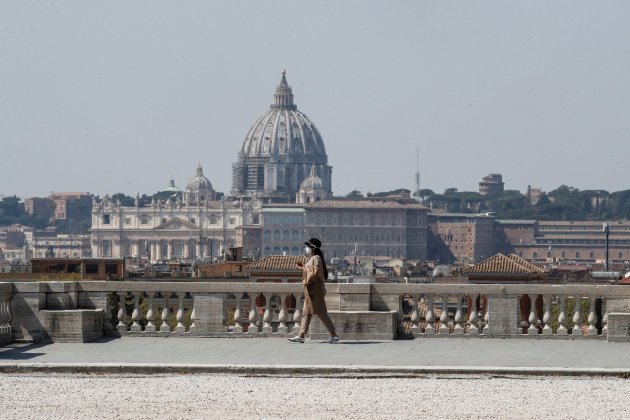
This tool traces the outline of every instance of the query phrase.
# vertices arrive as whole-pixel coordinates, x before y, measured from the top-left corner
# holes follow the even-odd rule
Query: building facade
[[[364,199],[355,200],[345,199],[329,199],[305,205],[305,236],[321,238],[327,258],[342,258],[346,256],[384,256],[423,260],[427,258],[427,238],[426,225],[428,209],[412,200]]]
[[[596,263],[604,264],[606,260],[606,235],[603,229],[603,222],[599,221],[539,221],[530,225],[524,240],[512,243],[514,253],[528,260],[539,263],[556,262],[570,262],[591,264]],[[610,264],[621,265],[627,265],[630,261],[630,221],[625,221],[609,222],[608,259]]]
[[[491,193],[499,193],[504,191],[504,183],[502,180],[502,174],[491,173],[482,179],[479,183],[479,194],[484,195]]]
[[[232,195],[237,198],[254,199],[262,199],[266,202],[295,202],[300,185],[309,176],[312,166],[314,166],[326,192],[331,195],[331,185],[332,167],[328,165],[328,160],[323,139],[317,128],[307,116],[298,110],[293,101],[293,94],[283,71],[281,80],[274,96],[274,101],[269,110],[258,118],[248,132],[238,154],[238,160],[233,165]]]
[[[76,192],[63,192],[59,193],[53,193],[48,197],[54,204],[53,218],[56,220],[79,219],[89,215],[92,202],[92,196],[90,193]]]
[[[154,200],[149,206],[141,207],[137,204],[132,207],[125,207],[105,197],[101,202],[94,202],[92,213],[91,243],[93,256],[97,258],[115,258],[132,257],[146,259],[153,262],[172,259],[189,260],[212,258],[224,258],[228,248],[243,246],[245,255],[259,251],[260,242],[257,236],[261,222],[261,202],[233,202],[221,201],[186,202],[178,200]]]
[[[495,254],[496,250],[495,218],[491,216],[467,214],[441,213],[432,213],[428,215],[429,237],[429,259],[447,262],[456,262],[472,263],[477,262]]]

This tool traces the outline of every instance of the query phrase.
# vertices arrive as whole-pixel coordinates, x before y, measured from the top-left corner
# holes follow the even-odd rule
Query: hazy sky
[[[231,189],[231,167],[250,125],[268,108],[284,68],[298,107],[316,124],[324,139],[333,173],[333,192],[339,196],[355,189],[374,192],[414,186],[416,150],[419,146],[422,186],[440,192],[449,187],[475,191],[479,180],[490,172],[502,172],[507,188],[524,191],[529,183],[549,191],[564,183],[582,189],[602,188],[612,191],[630,188],[630,1],[621,1],[194,1],[1,1],[0,5],[0,195],[43,196],[53,191],[88,191],[94,193],[152,193],[164,188],[171,177],[183,188],[200,162],[216,190],[227,192]]]

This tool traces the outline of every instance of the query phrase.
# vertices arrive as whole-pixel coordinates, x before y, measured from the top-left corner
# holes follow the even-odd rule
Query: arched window
[[[274,247],[273,250],[273,255],[281,255],[281,249],[278,247]]]
[[[264,255],[267,256],[271,255],[271,248],[269,247],[265,247],[264,250]]]
[[[279,230],[274,230],[273,233],[273,241],[276,242],[281,241],[281,235]]]
[[[271,231],[269,230],[265,230],[263,234],[263,238],[265,242],[270,242],[271,240]]]
[[[282,236],[283,241],[287,242],[291,240],[290,233],[288,230],[284,230]]]

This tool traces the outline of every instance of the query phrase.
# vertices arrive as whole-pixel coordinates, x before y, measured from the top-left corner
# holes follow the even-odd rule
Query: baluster
[[[442,300],[443,301],[442,306],[442,312],[440,316],[441,325],[440,326],[438,334],[442,335],[450,333],[449,328],[448,321],[449,323],[449,316],[447,304],[448,299],[448,295],[443,295]]]
[[[552,335],[551,320],[551,303],[552,295],[543,295],[544,303],[544,307],[543,322],[544,326],[542,332],[543,335]]]
[[[607,300],[605,303],[602,299],[602,305],[606,304],[606,309],[602,308],[603,312],[604,310],[604,315],[602,321],[603,326],[602,329],[602,333],[603,335],[607,335],[608,333],[608,319]]]
[[[132,313],[132,317],[133,323],[131,327],[131,331],[134,332],[142,331],[142,327],[139,322],[140,318],[139,305],[140,292],[134,294],[134,308]]]
[[[489,334],[489,322],[490,318],[489,313],[489,302],[486,295],[485,311],[484,320],[483,333],[484,335]]]
[[[566,296],[562,295],[560,297],[559,295],[560,303],[559,313],[558,320],[559,326],[557,332],[558,335],[563,335],[568,334],[568,330],[566,327],[566,313],[565,315],[566,307]]]
[[[415,294],[411,296],[413,308],[410,318],[411,324],[412,322],[411,328],[411,332],[415,337],[420,331],[419,323],[420,319],[418,308],[419,302],[419,296]]]
[[[147,294],[148,304],[148,308],[146,316],[147,322],[147,324],[145,328],[145,332],[154,332],[156,331],[156,327],[154,322],[153,299],[153,294],[154,293],[150,292]]]
[[[528,335],[533,335],[538,333],[538,329],[537,327],[540,321],[538,319],[536,312],[536,302],[538,295],[534,295],[530,294],[529,296],[530,300],[530,314],[528,319],[529,323],[529,327],[527,331]]]
[[[184,333],[185,331],[185,327],[183,323],[184,317],[184,306],[183,301],[185,293],[184,292],[180,292],[179,294],[178,292],[179,297],[178,312],[177,310],[176,316],[177,324],[175,330],[176,333]]]
[[[294,323],[292,329],[292,333],[297,335],[299,333],[301,321],[302,314],[299,305],[300,305],[301,295],[300,293],[295,293],[294,296],[296,301],[294,314],[293,315],[293,319]]]
[[[457,307],[454,319],[454,323],[453,334],[464,334],[464,328],[463,324],[465,319],[463,313],[462,307],[462,303],[463,295],[457,295]]]
[[[591,296],[589,297],[590,303],[588,319],[588,323],[589,325],[587,334],[590,335],[597,335],[597,330],[596,326],[597,318],[595,310],[595,306],[596,296]]]
[[[195,320],[196,314],[196,309],[194,306],[194,297],[193,300],[193,307],[191,313],[191,324],[189,328],[189,332],[195,332],[197,328]]]
[[[433,308],[433,295],[426,295],[427,305],[427,311],[425,317],[426,325],[425,330],[425,334],[435,334],[434,321],[435,323],[435,316]]]
[[[263,325],[262,332],[266,334],[272,333],[271,316],[271,306],[270,308],[271,302],[272,294],[267,293],[262,295],[265,297],[265,310],[263,316]]]
[[[248,332],[254,334],[254,333],[258,333],[258,327],[257,323],[258,313],[256,303],[256,298],[254,297],[252,298],[251,299],[251,308],[248,319],[249,317],[250,324],[248,330]]]
[[[287,319],[286,306],[286,300],[287,296],[286,294],[282,294],[280,295],[281,303],[281,307],[278,318],[279,322],[279,325],[277,331],[278,333],[285,334],[288,332],[288,328],[286,323]]]
[[[169,303],[170,305],[169,298],[170,294],[167,292],[163,292],[164,302],[164,306],[161,315],[162,323],[160,327],[160,332],[169,333],[171,329],[170,324],[170,316]]]
[[[112,307],[111,303],[114,297],[118,295],[114,292],[106,295],[105,304],[105,311],[104,316],[105,320],[104,327],[104,333],[106,336],[110,336],[114,328],[112,322]]]
[[[399,306],[397,316],[398,332],[401,336],[402,335],[406,334],[406,330],[405,317],[404,308],[405,294],[401,294],[403,295],[399,295]]]
[[[120,333],[124,333],[127,329],[125,321],[125,315],[126,317],[125,308],[125,300],[123,296],[120,301],[120,304],[117,316],[118,318],[117,331]]]
[[[573,318],[574,326],[572,330],[572,335],[582,335],[581,327],[582,323],[581,310],[581,297],[577,296],[574,297],[575,305]]]
[[[242,297],[240,293],[235,294],[236,300],[234,315],[234,321],[235,323],[233,331],[235,333],[242,333],[243,329],[241,321],[241,297]]]
[[[12,331],[11,328],[11,316],[9,298],[9,293],[2,293],[0,296],[0,335],[8,335],[10,341],[11,337],[10,336]]]
[[[478,321],[477,298],[478,294],[471,294],[470,297],[471,301],[470,316],[469,314],[468,327],[466,333],[470,335],[479,335],[479,328],[477,323]]]

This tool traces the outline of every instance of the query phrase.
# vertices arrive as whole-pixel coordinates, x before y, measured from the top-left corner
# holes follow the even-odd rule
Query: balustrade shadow
[[[47,355],[43,352],[31,352],[29,351],[47,346],[52,343],[28,343],[26,344],[12,344],[4,347],[0,347],[0,361],[15,360],[28,360],[37,357]]]

